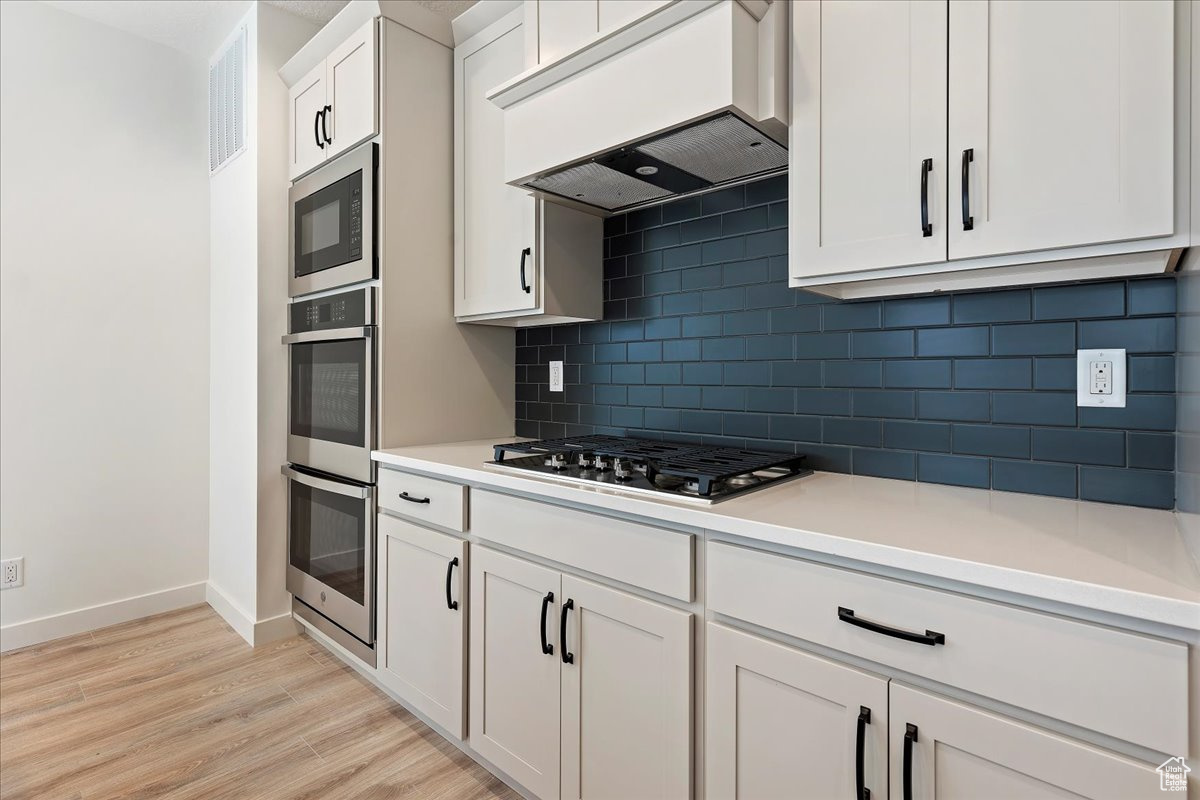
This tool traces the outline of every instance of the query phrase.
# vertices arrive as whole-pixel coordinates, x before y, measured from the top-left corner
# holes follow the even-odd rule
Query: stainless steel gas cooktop
[[[591,435],[494,445],[494,461],[488,463],[501,468],[527,472],[570,482],[608,485],[617,489],[703,503],[714,503],[812,472],[803,466],[805,456],[730,448],[683,444],[600,435]]]

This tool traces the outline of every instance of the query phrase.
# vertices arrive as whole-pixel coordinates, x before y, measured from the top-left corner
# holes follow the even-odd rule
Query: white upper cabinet
[[[598,319],[602,313],[603,220],[584,212],[534,199],[527,191],[507,185],[504,180],[504,112],[485,97],[490,90],[523,71],[528,44],[524,10],[517,8],[455,48],[455,316],[461,321],[501,325],[551,324],[571,320]]]
[[[535,200],[524,190],[508,186],[503,179],[503,110],[486,100],[487,91],[522,71],[524,62],[524,30],[518,10],[456,49],[456,110],[456,125],[460,132],[461,162],[457,171],[459,188],[455,203],[460,206],[456,240],[459,275],[455,311],[457,316],[536,309],[540,290],[535,262],[541,253],[535,253]]]
[[[1171,269],[1180,249],[1188,245],[1190,120],[1186,95],[1191,16],[1195,4],[1148,0],[814,0],[792,4],[789,206],[789,284],[846,299],[1155,273]]]
[[[322,63],[308,73],[295,85],[289,89],[289,178],[295,178],[320,165],[326,158],[326,145],[321,124],[325,115],[326,87],[326,65]]]
[[[672,0],[525,0],[525,22],[534,33],[531,39],[525,66],[531,67],[552,62],[577,51],[603,35],[630,24],[669,4]]]
[[[945,0],[857,0],[793,3],[792,95],[793,101],[790,153],[789,246],[793,277],[810,276],[942,261],[946,258],[946,60],[947,6]]]
[[[371,19],[300,80],[289,89],[289,178],[294,179],[378,133],[378,44],[376,19]]]
[[[1174,224],[1174,7],[1168,0],[1004,0],[1000,2],[950,1],[949,66],[949,158],[952,166],[949,259],[956,259],[1170,235]]]
[[[375,135],[378,130],[376,78],[378,71],[378,55],[375,21],[371,20],[353,36],[333,51],[326,62],[329,112],[329,130],[328,157],[332,158],[342,152]]]

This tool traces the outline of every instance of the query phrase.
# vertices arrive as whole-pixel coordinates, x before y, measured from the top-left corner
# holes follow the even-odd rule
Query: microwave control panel
[[[295,333],[374,325],[374,287],[363,288],[317,298],[299,300],[290,304],[289,311],[289,333]]]

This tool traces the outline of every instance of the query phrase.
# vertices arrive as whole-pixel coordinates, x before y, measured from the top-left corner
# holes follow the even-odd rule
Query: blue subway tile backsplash
[[[804,453],[815,469],[1163,508],[1174,506],[1176,294],[1174,278],[1166,277],[844,302],[787,287],[786,175],[605,219],[605,320],[517,330],[517,433],[541,438],[596,431]],[[1125,409],[1075,407],[1075,348],[1125,348],[1129,353],[1129,403]],[[547,363],[564,359],[565,392],[549,393]]]

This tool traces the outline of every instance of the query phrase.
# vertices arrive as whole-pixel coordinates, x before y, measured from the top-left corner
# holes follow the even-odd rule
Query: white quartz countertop
[[[820,472],[713,505],[691,504],[525,475],[491,466],[493,440],[397,448],[372,454],[382,464],[433,474],[478,486],[489,486],[732,535],[1098,611],[1200,632],[1200,535],[1186,532],[1173,512],[1019,494]]]

